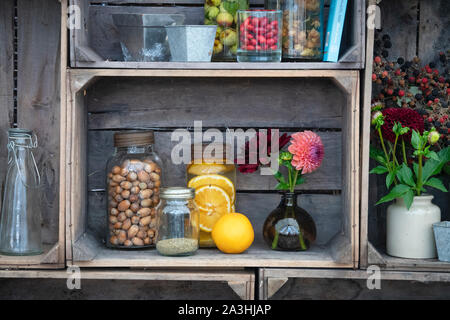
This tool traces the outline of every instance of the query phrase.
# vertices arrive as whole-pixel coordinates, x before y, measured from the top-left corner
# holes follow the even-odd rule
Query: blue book
[[[339,53],[345,19],[347,4],[348,0],[332,0],[329,12],[329,16],[325,41],[324,57],[324,61],[333,62],[337,62],[339,58]]]

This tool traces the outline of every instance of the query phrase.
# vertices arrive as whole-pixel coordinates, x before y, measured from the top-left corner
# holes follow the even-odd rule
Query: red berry
[[[381,62],[381,58],[378,56],[377,55],[374,59],[374,62],[378,64],[382,63]]]
[[[251,45],[247,45],[246,48],[246,50],[252,51],[255,50],[255,46]]]
[[[395,74],[395,75],[399,76],[401,73],[400,69],[396,69]]]
[[[416,79],[414,78],[416,77],[409,77],[409,82],[414,83]]]
[[[428,122],[433,122],[433,121],[432,117],[429,117],[428,120]]]
[[[384,78],[388,76],[388,72],[387,71],[383,71],[382,74],[382,78]]]
[[[277,50],[278,49],[277,45],[273,45],[269,48],[272,50]]]
[[[258,38],[257,38],[259,43],[261,44],[265,44],[266,42],[266,38],[262,36],[258,36]]]
[[[440,123],[442,124],[447,120],[443,117],[441,117],[439,120]]]
[[[272,46],[272,45],[276,44],[276,40],[272,38],[269,39],[268,38],[266,42],[268,46]]]
[[[268,38],[273,38],[274,36],[274,32],[272,31],[268,32],[266,34],[267,39]],[[445,82],[445,79],[444,80]]]
[[[374,72],[372,75],[372,81],[376,81],[377,80],[377,76]]]
[[[423,84],[427,84],[428,80],[427,78],[423,78],[422,81]]]
[[[403,90],[399,90],[398,95],[400,96],[398,97],[403,97],[405,95],[405,91]]]
[[[437,98],[435,98],[434,101],[434,103],[439,103],[440,100]]]
[[[441,83],[444,83],[445,82],[445,78],[444,77],[440,77],[438,81]]]
[[[447,95],[450,95],[450,88],[448,88],[447,91]]]
[[[432,101],[430,99],[427,104],[429,106],[433,105],[432,104]]]
[[[256,50],[261,50],[262,49],[260,45],[256,45]]]
[[[392,95],[393,94],[393,90],[391,89],[389,89],[385,92],[389,95]]]

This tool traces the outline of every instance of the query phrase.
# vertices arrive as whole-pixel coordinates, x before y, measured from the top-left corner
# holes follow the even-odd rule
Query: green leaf
[[[382,166],[378,166],[374,168],[368,173],[373,174],[383,174],[389,171],[388,170],[386,167]]]
[[[411,86],[410,88],[409,86],[409,92],[414,96],[419,93],[421,93],[421,89],[420,91],[419,87],[415,86]]]
[[[410,185],[408,186],[414,187],[416,184],[413,178],[413,174],[410,168],[404,163],[403,163],[399,170],[398,170],[396,175],[400,182],[403,184]]]
[[[420,148],[421,140],[420,134],[415,130],[412,131],[411,143],[415,150]]]
[[[278,181],[284,183],[286,183],[285,179],[281,172],[279,171],[277,171],[274,175],[274,176],[277,180]]]
[[[448,191],[442,182],[442,181],[437,178],[431,178],[424,184],[426,185],[437,189],[444,192],[448,192]]]
[[[277,184],[275,188],[277,190],[289,190],[289,185],[287,183],[283,183],[281,182]]]
[[[370,155],[369,153],[370,158],[380,163],[381,164],[386,165],[386,162],[383,151],[382,151],[371,146],[370,149]]]
[[[386,177],[386,186],[388,190],[394,181],[395,175],[395,173],[394,172],[390,172]]]
[[[413,169],[417,180],[418,176],[418,163],[414,162],[413,163]]]
[[[239,8],[238,6],[239,10],[247,10],[248,8],[248,4],[247,0],[238,0]]]
[[[306,179],[302,177],[298,177],[295,185],[299,185],[304,183],[305,181],[306,183]]]
[[[411,206],[414,199],[414,194],[413,190],[409,190],[402,197],[405,202],[405,204],[408,210]]]
[[[224,9],[234,17],[235,14],[239,8],[239,3],[237,2],[226,1],[222,3],[224,4],[223,5]]]
[[[426,156],[429,158],[434,159],[432,160],[440,161],[440,159],[437,153],[433,151],[429,151]]]
[[[377,205],[382,203],[391,201],[397,198],[401,197],[407,192],[412,189],[408,186],[403,184],[399,184],[394,187],[389,194],[381,198],[376,204]]]

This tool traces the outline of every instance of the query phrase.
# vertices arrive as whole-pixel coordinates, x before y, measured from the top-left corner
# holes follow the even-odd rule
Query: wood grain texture
[[[449,49],[450,37],[450,20],[449,16],[450,12],[450,2],[446,0],[420,0],[420,13],[419,38],[418,57],[422,60],[423,64],[427,64],[431,62],[438,62],[439,56],[439,52],[444,52]]]
[[[60,69],[60,24],[61,18],[60,5],[53,0],[34,1],[20,0],[18,4],[18,63],[19,67],[18,74],[18,126],[32,129],[38,137],[39,147],[36,156],[44,184],[43,205],[43,239],[45,243],[54,243],[58,241],[59,207],[59,187],[58,183],[59,171],[59,105],[60,101],[59,92],[60,79],[59,75]]]
[[[389,49],[390,59],[394,61],[399,57],[403,57],[405,59],[411,59],[416,56],[417,34],[417,29],[418,25],[417,16],[418,5],[420,0],[403,0],[401,1],[383,1],[379,4],[381,11],[381,17],[383,33],[387,33],[390,35],[393,46]]]
[[[13,112],[14,106],[14,94],[13,90],[14,86],[14,49],[13,45],[14,29],[14,1],[12,0],[0,1],[0,148],[3,150],[0,153],[0,208],[2,203],[1,199],[3,196],[3,186],[6,173],[7,154],[6,147],[8,139],[7,130],[13,126],[14,120]]]
[[[178,79],[148,78],[144,79],[108,78],[99,81],[88,90],[89,129],[104,129],[158,127],[191,127],[194,120],[202,120],[204,127],[234,128],[251,127],[290,127],[341,128],[342,114],[346,103],[344,94],[330,80],[316,79],[241,79],[221,79],[190,78]]]

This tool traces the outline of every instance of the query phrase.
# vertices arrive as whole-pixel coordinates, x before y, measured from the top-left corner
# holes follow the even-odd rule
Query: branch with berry
[[[386,34],[382,36],[377,32],[375,41],[374,56],[375,54],[372,78],[373,82],[373,98],[375,103],[383,108],[407,108],[415,110],[423,118],[424,124],[424,130],[430,130],[433,128],[441,135],[439,143],[440,148],[450,145],[450,111],[449,107],[450,97],[450,75],[448,65],[450,51],[444,52],[439,52],[437,62],[433,61],[423,66],[419,58],[415,57],[411,61],[407,61],[402,57],[397,58],[395,62],[388,60],[389,56],[389,49],[393,46],[390,37]]]

